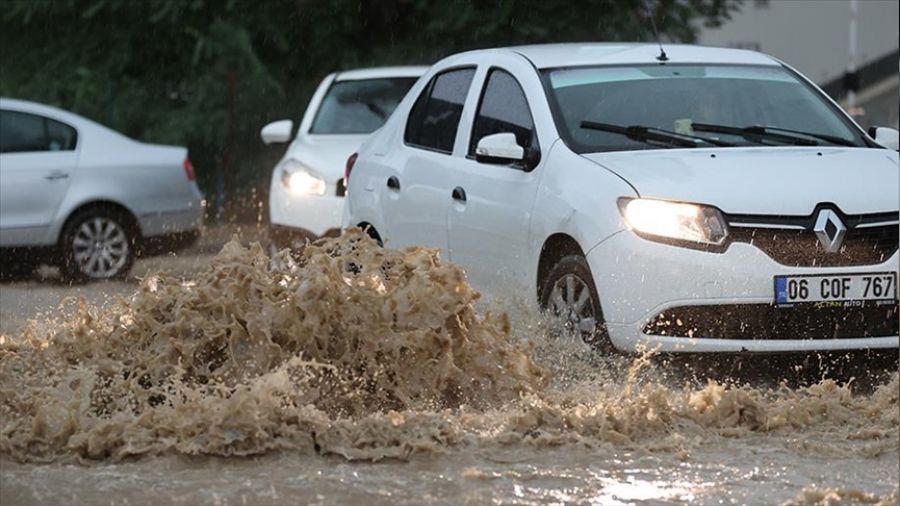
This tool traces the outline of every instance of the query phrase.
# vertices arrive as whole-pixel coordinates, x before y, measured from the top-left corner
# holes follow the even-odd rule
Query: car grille
[[[770,304],[748,304],[685,306],[672,308],[662,312],[645,325],[643,332],[648,335],[724,339],[762,339],[771,340],[852,338],[898,336],[898,307],[896,303],[879,303],[869,302],[850,307],[841,307],[840,303],[799,304],[789,307],[780,307]]]
[[[897,251],[900,238],[897,222],[897,213],[884,213],[873,215],[845,216],[843,220],[847,230],[840,249],[834,252],[826,251],[813,229],[816,213],[809,217],[792,218],[756,216],[728,216],[730,241],[751,244],[782,265],[794,267],[834,267],[881,264]]]
[[[848,230],[841,248],[839,252],[827,252],[813,231],[800,230],[745,228],[731,229],[732,241],[748,243],[760,249],[781,265],[809,267],[822,266],[847,266],[879,264],[887,260],[898,248],[898,227],[890,226]]]

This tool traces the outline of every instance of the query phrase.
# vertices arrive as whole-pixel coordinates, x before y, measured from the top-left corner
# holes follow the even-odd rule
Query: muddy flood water
[[[73,299],[22,328],[0,336],[0,504],[132,505],[145,504],[523,504],[898,504],[900,418],[897,352],[831,357],[672,358],[652,354],[601,358],[551,333],[547,322],[522,302],[498,299],[483,307],[461,270],[426,250],[385,251],[362,235],[351,234],[308,247],[296,264],[285,253],[272,262],[261,248],[228,243],[215,258],[188,275],[148,274],[133,293],[104,305]]]

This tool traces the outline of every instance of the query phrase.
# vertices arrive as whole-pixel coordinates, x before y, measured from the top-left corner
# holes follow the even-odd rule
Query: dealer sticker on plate
[[[811,302],[883,301],[897,300],[897,273],[893,272],[867,274],[809,275],[787,276],[775,276],[775,300],[778,305]]]

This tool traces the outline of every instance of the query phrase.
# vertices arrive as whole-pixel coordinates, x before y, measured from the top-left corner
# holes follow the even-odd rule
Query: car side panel
[[[470,283],[489,296],[517,294],[530,283],[531,253],[528,248],[530,223],[536,193],[544,163],[528,172],[514,167],[480,162],[467,156],[472,138],[473,126],[490,69],[498,68],[513,76],[521,88],[521,81],[536,81],[534,70],[524,59],[515,55],[504,55],[480,64],[469,93],[459,129],[457,147],[452,170],[448,172],[448,189],[462,188],[466,196],[466,202],[448,201],[446,222],[450,260],[464,267]],[[543,98],[538,94],[533,100],[539,101]]]
[[[71,183],[78,160],[78,151],[55,151],[12,153],[0,154],[0,247],[17,246],[36,246],[45,244],[45,238]]]
[[[137,219],[142,237],[192,230],[198,228],[202,217],[202,197],[196,184],[188,181],[181,165],[186,155],[185,148],[147,145],[134,142],[129,146],[104,145],[108,152],[87,144],[77,169],[74,173],[69,190],[59,209],[57,217],[44,239],[45,244],[55,244],[67,217],[83,204],[99,201],[114,202],[128,209]]]

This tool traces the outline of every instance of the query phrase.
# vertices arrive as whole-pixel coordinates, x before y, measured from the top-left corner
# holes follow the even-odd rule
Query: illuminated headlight
[[[727,236],[727,228],[720,212],[715,208],[701,205],[640,198],[636,199],[619,199],[619,206],[626,223],[638,234],[650,239],[684,241],[708,245],[721,245]]]
[[[293,160],[289,160],[284,165],[282,169],[282,183],[292,194],[299,195],[324,195],[326,191],[326,183],[322,176],[315,171],[298,162]]]

